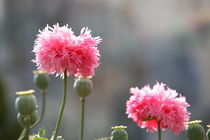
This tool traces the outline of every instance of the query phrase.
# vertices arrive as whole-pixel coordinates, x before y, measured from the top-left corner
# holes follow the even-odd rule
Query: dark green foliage
[[[6,92],[6,88],[5,81],[4,81],[2,76],[0,73],[0,133],[0,140],[17,140],[20,134],[21,130],[21,129],[17,121],[15,115],[14,117],[9,113],[11,113],[8,105],[7,95],[10,94]]]

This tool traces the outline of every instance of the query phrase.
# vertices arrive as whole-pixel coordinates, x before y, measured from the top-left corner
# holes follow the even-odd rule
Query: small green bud
[[[128,127],[125,126],[116,126],[111,128],[113,129],[113,130],[111,134],[111,140],[128,140],[128,135],[125,129]]]
[[[205,138],[205,132],[203,127],[199,123],[203,122],[199,120],[195,120],[197,121],[192,121],[187,123],[188,126],[186,132],[187,136],[189,140],[204,140]]]
[[[44,90],[48,87],[49,79],[49,74],[48,76],[47,72],[39,70],[37,71],[33,71],[34,74],[33,81],[36,85],[37,87],[43,90]]]
[[[210,140],[210,129],[210,125],[207,125],[207,126],[209,129],[207,131],[206,136],[207,134],[207,139]]]
[[[90,79],[86,78],[79,78],[75,80],[74,84],[74,88],[79,96],[79,97],[84,98],[90,94],[93,87],[92,82]]]
[[[18,121],[21,125],[23,128],[32,126],[32,125],[36,123],[38,117],[38,113],[39,112],[35,111],[31,114],[27,115],[25,115],[18,113],[17,117]]]
[[[33,113],[36,110],[37,106],[37,101],[35,96],[33,95],[32,94],[36,91],[32,90],[27,90],[29,91],[24,91],[16,92],[16,94],[20,95],[20,96],[16,98],[15,105],[16,108],[18,112],[24,115],[28,115]]]

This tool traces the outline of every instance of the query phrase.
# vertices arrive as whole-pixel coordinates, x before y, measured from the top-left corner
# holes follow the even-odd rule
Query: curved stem
[[[161,140],[161,132],[160,121],[158,121],[158,140]]]
[[[57,138],[58,133],[60,126],[60,125],[62,118],[66,102],[67,90],[67,71],[65,71],[64,74],[64,89],[63,96],[63,100],[60,110],[58,118],[55,129],[54,134],[53,140],[56,140]]]
[[[80,136],[80,140],[83,140],[84,136],[84,123],[85,109],[85,99],[84,98],[80,98],[81,104],[81,123]]]
[[[35,127],[36,125],[40,123],[43,118],[45,113],[46,103],[46,91],[45,90],[41,90],[42,98],[42,105],[41,114],[39,118],[35,124],[30,127],[31,128]]]

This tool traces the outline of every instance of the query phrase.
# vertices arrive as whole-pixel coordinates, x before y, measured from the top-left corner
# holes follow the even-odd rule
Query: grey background
[[[35,39],[39,29],[43,29],[48,24],[51,26],[57,23],[61,25],[69,24],[78,36],[80,28],[88,26],[93,32],[93,36],[99,36],[103,39],[102,43],[98,46],[101,56],[101,66],[96,70],[96,74],[93,79],[94,87],[93,93],[87,98],[86,115],[86,128],[85,132],[86,140],[92,140],[99,137],[110,135],[110,127],[116,125],[128,125],[129,140],[146,139],[151,140],[156,139],[156,133],[146,133],[145,129],[140,129],[132,120],[128,119],[125,113],[125,103],[129,96],[129,88],[137,86],[141,87],[148,83],[152,85],[157,81],[166,83],[171,88],[184,95],[191,106],[187,109],[192,113],[191,120],[198,119],[202,119],[205,125],[209,123],[210,91],[210,55],[210,2],[206,0],[135,0],[41,0],[0,0],[0,73],[2,77],[6,94],[3,99],[7,107],[6,111],[1,111],[1,116],[7,112],[6,123],[0,130],[0,139],[7,139],[4,135],[6,129],[11,129],[17,128],[19,133],[20,129],[15,125],[17,112],[14,110],[15,92],[32,88],[37,90],[36,97],[41,101],[38,89],[34,85],[32,81],[33,76],[32,71],[36,69],[35,65],[31,61],[34,57],[32,51]],[[61,128],[59,134],[63,136],[66,140],[74,139],[78,139],[79,129],[80,108],[79,99],[73,90],[73,82],[74,78],[70,76],[68,87],[68,100]],[[50,136],[54,128],[58,112],[62,97],[62,79],[56,78],[53,74],[48,90],[46,115],[44,119],[32,132],[37,132],[38,128],[44,126],[47,130],[47,135]],[[163,135],[164,139],[186,139],[183,132],[177,137],[167,130]]]

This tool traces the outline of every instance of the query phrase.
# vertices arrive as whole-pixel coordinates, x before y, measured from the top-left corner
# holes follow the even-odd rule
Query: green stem
[[[46,103],[46,91],[44,90],[40,91],[42,92],[42,108],[41,115],[37,123],[37,124],[41,122],[43,118],[45,113]]]
[[[19,138],[17,139],[20,140],[29,140],[30,129],[31,128],[27,127],[23,129]]]
[[[41,114],[39,118],[35,124],[30,127],[31,128],[35,127],[36,125],[40,123],[43,118],[45,113],[46,103],[46,91],[45,90],[41,90],[42,98],[42,107]]]
[[[30,128],[27,128],[26,132],[27,130],[27,133],[26,140],[29,140],[30,130]]]
[[[65,71],[64,74],[64,89],[63,96],[63,100],[60,110],[58,118],[55,129],[54,134],[53,140],[56,140],[57,138],[58,133],[60,126],[62,118],[62,117],[64,110],[66,102],[67,90],[67,71]]]
[[[80,136],[80,140],[83,140],[84,136],[84,123],[85,109],[85,99],[84,98],[80,98],[81,104],[81,123]]]
[[[158,121],[158,140],[161,140],[161,132],[160,121]]]

